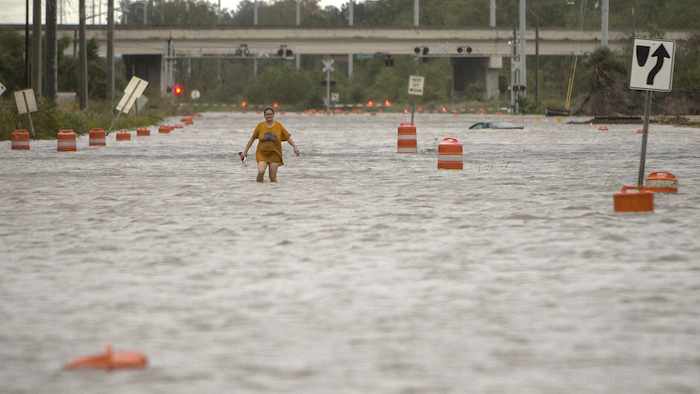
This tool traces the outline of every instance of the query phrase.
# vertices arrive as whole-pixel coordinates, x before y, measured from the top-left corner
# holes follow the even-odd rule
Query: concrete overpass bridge
[[[172,83],[172,59],[207,57],[247,58],[257,64],[257,59],[278,57],[277,53],[281,47],[291,50],[299,68],[301,56],[308,55],[336,56],[346,59],[348,76],[352,77],[355,54],[415,55],[415,47],[428,47],[428,56],[452,58],[455,90],[464,89],[465,81],[484,81],[486,99],[498,95],[498,75],[504,59],[512,56],[513,31],[505,29],[439,29],[419,28],[407,29],[351,27],[339,28],[271,27],[225,27],[203,28],[125,26],[116,25],[114,36],[114,53],[130,65],[129,73],[148,80],[155,86],[159,86],[163,94]],[[601,45],[601,31],[541,30],[539,34],[539,54],[543,56],[560,56],[593,52]],[[101,55],[106,55],[107,31],[105,26],[87,26],[87,38],[96,40]],[[630,43],[630,32],[609,31],[609,48],[619,50]],[[535,32],[531,30],[526,33],[526,55],[535,55]],[[60,25],[58,35],[73,37],[78,25]],[[0,25],[0,30],[14,30],[24,35],[24,25]],[[686,39],[690,34],[686,32],[670,32],[665,37],[669,39]],[[469,47],[470,51],[457,52],[459,47]]]

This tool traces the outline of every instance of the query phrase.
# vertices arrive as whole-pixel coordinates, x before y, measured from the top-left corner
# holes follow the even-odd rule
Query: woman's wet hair
[[[263,111],[263,114],[267,113],[268,111],[272,112],[273,115],[275,112],[273,108],[269,106],[267,107],[265,107]]]

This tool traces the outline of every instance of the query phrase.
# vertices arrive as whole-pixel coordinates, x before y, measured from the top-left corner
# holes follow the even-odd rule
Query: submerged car
[[[519,125],[507,122],[478,122],[469,127],[469,129],[524,129],[524,125]]]

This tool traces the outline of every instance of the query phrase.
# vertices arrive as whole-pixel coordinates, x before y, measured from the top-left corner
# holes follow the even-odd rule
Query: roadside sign
[[[630,74],[630,89],[637,90],[657,91],[670,92],[672,88],[675,51],[675,45],[674,41],[666,40],[657,40],[635,39],[632,57],[632,62]]]
[[[34,93],[33,89],[25,89],[27,90],[15,91],[15,99],[19,115],[38,111]]]
[[[194,100],[196,100],[200,98],[201,96],[199,91],[195,89],[191,93],[191,98]]]
[[[340,97],[339,93],[335,92],[334,92],[332,93],[331,94],[331,101],[334,102],[339,102],[340,98]]]
[[[125,93],[119,102],[116,108],[119,112],[128,113],[131,109],[136,99],[142,95],[148,85],[148,82],[136,77],[132,77],[132,78],[125,89]]]
[[[417,76],[411,75],[409,79],[408,94],[411,95],[416,95],[423,96],[424,80],[424,76]]]
[[[6,91],[6,87],[1,83],[0,84],[0,96],[2,96],[2,94]]]

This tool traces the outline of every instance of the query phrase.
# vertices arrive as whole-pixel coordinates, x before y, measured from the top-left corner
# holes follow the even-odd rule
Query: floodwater
[[[396,128],[406,115],[278,116],[298,141],[303,155],[295,158],[287,145],[278,183],[256,184],[254,161],[243,167],[237,156],[261,114],[206,113],[193,127],[117,144],[111,134],[106,148],[87,148],[87,138],[80,138],[78,153],[55,153],[55,141],[35,141],[30,152],[11,151],[7,141],[0,144],[0,393],[697,393],[700,382],[700,130],[652,124],[646,170],[671,170],[681,181],[678,195],[657,195],[653,214],[614,214],[611,195],[624,183],[636,183],[641,138],[635,126],[610,125],[607,133],[587,125],[565,125],[543,117],[499,118],[525,123],[525,131],[467,131],[478,116],[417,115],[419,154],[395,154]],[[149,355],[150,368],[140,371],[61,371],[62,364],[76,357],[98,352],[109,342],[118,350],[137,350]],[[456,136],[464,142],[464,171],[436,171],[436,144],[444,136]]]

